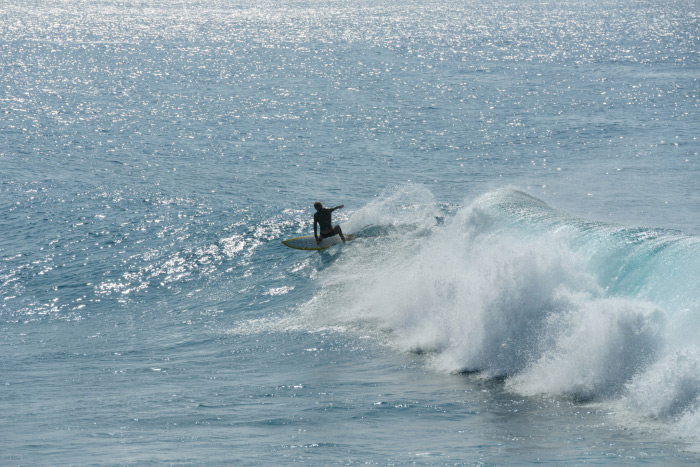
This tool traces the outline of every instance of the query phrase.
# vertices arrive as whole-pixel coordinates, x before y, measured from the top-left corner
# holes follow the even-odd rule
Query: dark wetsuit
[[[331,217],[332,213],[332,209],[323,208],[315,213],[314,214],[314,221],[319,224],[320,232],[320,237],[323,238],[331,237],[338,234],[333,229]]]

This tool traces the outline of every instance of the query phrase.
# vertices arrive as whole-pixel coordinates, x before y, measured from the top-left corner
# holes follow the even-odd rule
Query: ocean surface
[[[410,0],[0,0],[0,465],[532,465],[698,465],[700,458],[700,4],[698,0],[488,0],[484,1]],[[280,240],[312,233],[313,201],[340,208],[333,219],[358,239],[319,253],[287,249]]]

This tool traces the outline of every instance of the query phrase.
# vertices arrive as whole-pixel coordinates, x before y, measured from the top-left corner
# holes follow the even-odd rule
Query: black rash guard
[[[333,229],[331,219],[332,209],[322,208],[321,210],[314,213],[314,221],[318,223],[320,228],[320,233]]]

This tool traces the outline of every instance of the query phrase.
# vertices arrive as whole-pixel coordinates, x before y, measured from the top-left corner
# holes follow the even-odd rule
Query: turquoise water
[[[0,7],[0,397],[1,459],[5,465],[291,464],[558,465],[697,464],[700,459],[700,223],[700,141],[700,5],[697,1],[584,2],[288,1],[250,4],[238,1],[99,1],[24,2],[9,0]],[[346,206],[333,215],[346,232],[359,234],[353,242],[318,254],[287,249],[281,239],[312,233],[313,201]]]

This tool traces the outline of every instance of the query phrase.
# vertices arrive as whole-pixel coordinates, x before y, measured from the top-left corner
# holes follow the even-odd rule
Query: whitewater
[[[697,0],[464,2],[383,0],[250,2],[215,0],[67,0],[51,3],[8,0],[0,6],[0,460],[3,465],[531,465],[697,465],[700,461],[700,134],[700,10]],[[344,206],[333,219],[357,239],[318,253],[285,248],[281,240],[313,233],[313,202]]]

